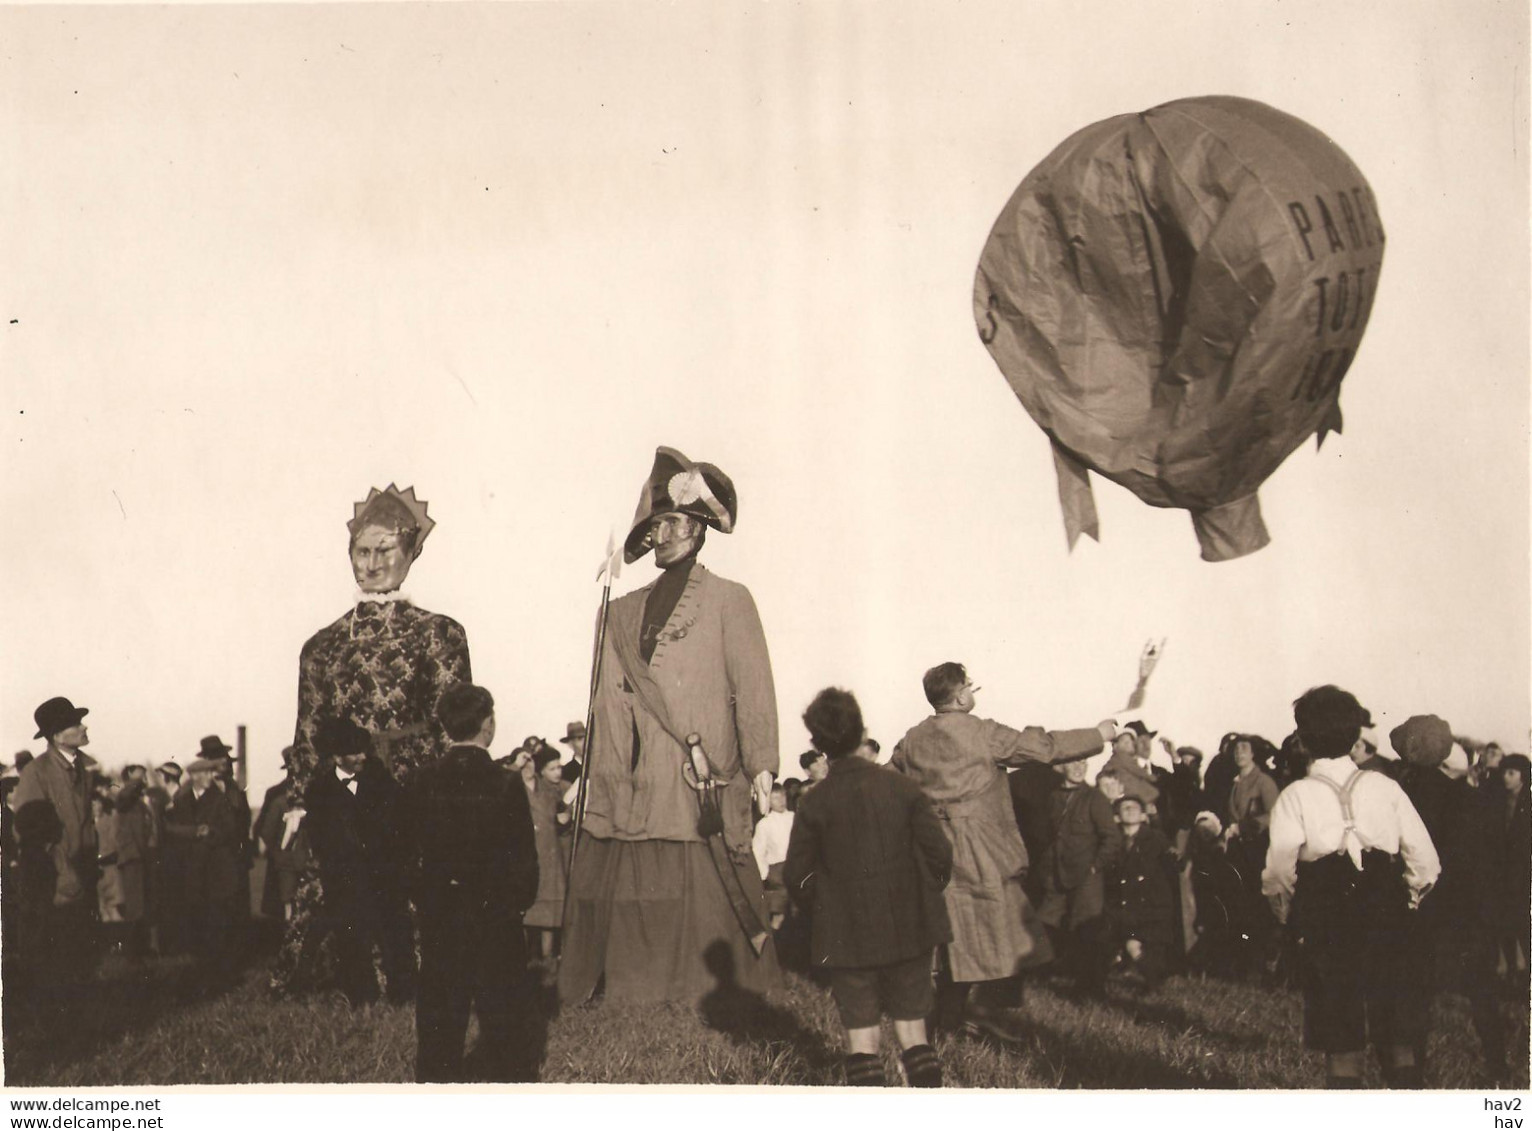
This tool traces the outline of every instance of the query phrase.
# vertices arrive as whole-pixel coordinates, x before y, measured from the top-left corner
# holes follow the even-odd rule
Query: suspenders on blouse
[[[1353,838],[1359,847],[1364,851],[1368,848],[1356,827],[1354,810],[1352,804],[1353,792],[1356,784],[1366,771],[1356,768],[1343,786],[1338,786],[1328,778],[1321,775],[1311,775],[1310,779],[1322,782],[1334,793],[1342,811],[1343,829],[1340,851],[1347,851],[1347,837]]]

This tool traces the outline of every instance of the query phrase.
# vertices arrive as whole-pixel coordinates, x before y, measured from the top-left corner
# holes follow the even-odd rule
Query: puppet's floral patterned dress
[[[351,611],[310,638],[301,650],[297,720],[291,763],[290,805],[298,805],[320,761],[312,742],[318,723],[325,718],[349,718],[372,734],[380,760],[403,785],[416,768],[440,758],[450,744],[434,718],[435,704],[442,691],[452,683],[472,681],[466,632],[455,620],[417,608],[402,597],[390,595],[389,599],[364,599]],[[323,896],[318,873],[310,866],[300,880],[293,913],[273,969],[272,988],[281,993],[313,988],[322,976],[323,963],[312,921]]]

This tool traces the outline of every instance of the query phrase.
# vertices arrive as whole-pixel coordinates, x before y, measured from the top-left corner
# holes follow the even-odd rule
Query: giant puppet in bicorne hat
[[[633,522],[624,544],[624,558],[629,563],[635,562],[650,550],[649,534],[654,519],[662,513],[688,514],[724,534],[732,533],[737,516],[738,503],[733,483],[721,470],[711,463],[694,463],[677,450],[662,446],[656,449],[654,465],[644,486]]]
[[[654,550],[661,575],[653,582],[610,603],[586,753],[587,803],[570,879],[559,987],[564,1000],[584,1001],[603,977],[608,998],[633,1001],[696,1000],[713,988],[718,957],[708,950],[723,941],[738,985],[753,992],[773,991],[781,985],[759,874],[750,851],[752,791],[778,771],[776,700],[766,641],[753,600],[746,587],[713,574],[696,560],[707,527],[729,534],[737,519],[737,497],[732,480],[713,464],[693,462],[673,448],[659,447],[623,549],[629,563]],[[689,760],[688,740],[695,736],[704,755],[700,777]]]

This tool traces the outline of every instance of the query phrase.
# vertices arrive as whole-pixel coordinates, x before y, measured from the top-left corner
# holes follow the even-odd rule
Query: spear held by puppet
[[[587,786],[591,773],[591,762],[596,748],[595,737],[595,705],[600,682],[612,583],[620,573],[623,558],[621,548],[616,545],[614,536],[609,534],[606,557],[597,573],[597,580],[604,580],[591,672],[586,720],[585,763],[577,780],[572,827],[572,840],[569,870],[571,880],[580,845],[588,794]],[[568,894],[573,885],[567,883],[565,897],[567,918]]]

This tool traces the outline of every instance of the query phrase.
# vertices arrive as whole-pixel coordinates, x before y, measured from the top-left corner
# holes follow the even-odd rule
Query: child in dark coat
[[[1167,972],[1175,938],[1175,862],[1168,842],[1162,832],[1149,826],[1142,802],[1126,794],[1115,803],[1116,816],[1123,833],[1123,850],[1108,878],[1109,916],[1114,928],[1114,938],[1132,969],[1143,977],[1147,989],[1155,989]]]
[[[418,1083],[495,1082],[535,1082],[537,1074],[522,918],[539,891],[539,869],[535,831],[526,791],[519,779],[494,764],[488,750],[496,731],[493,698],[485,688],[460,682],[447,687],[437,703],[437,718],[453,744],[444,757],[416,771],[400,801],[401,824],[420,931],[420,962],[416,1016]],[[472,1066],[464,1048],[471,1008],[479,1020],[479,1039]]]
[[[834,999],[848,1035],[847,1084],[877,1086],[886,1084],[878,1048],[881,1016],[892,1018],[907,1080],[913,1087],[940,1087],[941,1065],[928,1041],[925,1020],[936,1004],[931,965],[935,948],[953,938],[941,892],[950,878],[952,850],[922,789],[908,778],[856,755],[864,734],[860,708],[851,693],[832,688],[819,693],[802,716],[816,748],[830,759],[829,776],[800,798],[784,868],[788,890],[812,911],[812,965],[828,970]]]

